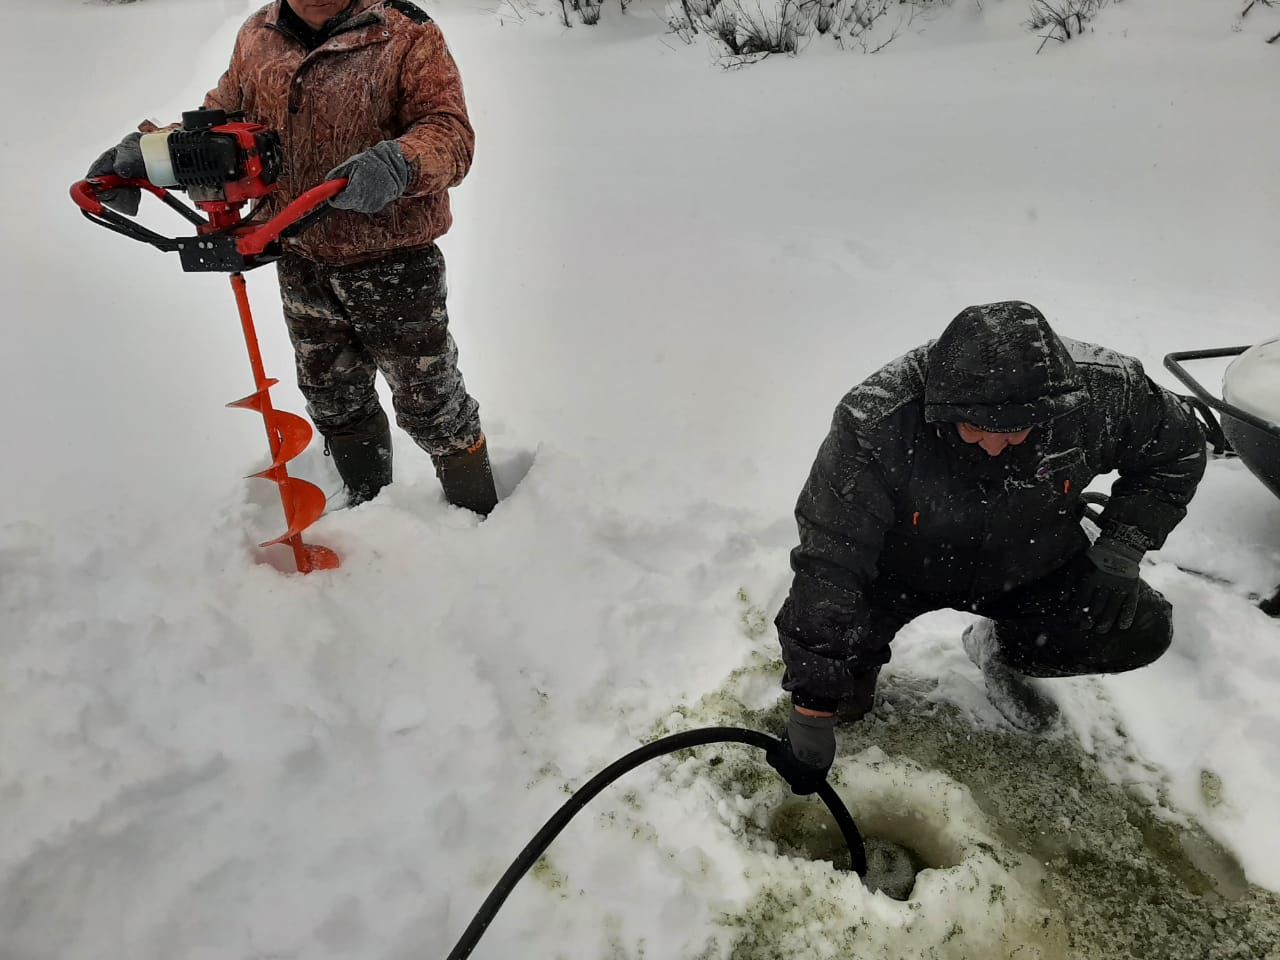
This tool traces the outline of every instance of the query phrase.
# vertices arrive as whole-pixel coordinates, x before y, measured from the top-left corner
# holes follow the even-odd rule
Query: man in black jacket
[[[1019,726],[1035,726],[1037,696],[1024,678],[1122,672],[1150,664],[1167,650],[1173,626],[1168,601],[1138,577],[1143,553],[1160,546],[1183,516],[1205,468],[1205,441],[1195,417],[1177,397],[1147,379],[1138,361],[1097,346],[1060,339],[1033,305],[1012,301],[967,308],[934,340],[883,368],[843,397],[796,506],[800,545],[792,552],[793,586],[776,619],[786,668],[783,684],[793,697],[785,748],[773,758],[799,792],[811,792],[825,777],[835,755],[834,724],[869,712],[880,667],[891,658],[889,644],[902,626],[927,611],[950,608],[972,611],[989,619],[966,632],[965,647],[983,670],[993,702]],[[1095,476],[1119,471],[1101,521],[1101,535],[1092,546],[1081,524],[1084,507],[1079,496]]]

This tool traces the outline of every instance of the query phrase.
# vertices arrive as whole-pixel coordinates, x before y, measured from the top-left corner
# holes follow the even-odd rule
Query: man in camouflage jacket
[[[1044,704],[1024,678],[1118,672],[1148,665],[1164,653],[1172,637],[1171,606],[1137,575],[1144,552],[1159,547],[1183,516],[1205,468],[1205,441],[1195,417],[1178,397],[1150,381],[1138,361],[1100,347],[1058,338],[1036,307],[1013,301],[967,308],[940,336],[878,371],[843,397],[795,508],[801,543],[792,553],[793,586],[776,619],[792,701],[786,748],[772,759],[802,792],[817,788],[834,759],[836,719],[856,719],[871,709],[876,680],[897,630],[924,612],[951,607],[988,618],[967,632],[965,648],[983,669],[993,701],[1014,722],[1031,728]],[[1095,477],[1118,471],[1093,545],[1080,524],[1085,509],[1079,495]]]
[[[390,386],[398,424],[432,457],[449,501],[487,515],[497,501],[476,402],[465,390],[448,324],[444,259],[435,242],[452,224],[447,190],[459,184],[471,166],[474,141],[459,74],[440,31],[428,15],[408,0],[275,0],[252,15],[239,31],[229,67],[203,106],[241,114],[280,133],[286,160],[279,191],[268,200],[269,214],[327,178],[347,177],[351,183],[331,204],[338,210],[287,243],[278,268],[285,317],[295,351],[299,386],[354,503],[369,499],[391,480],[391,441],[388,423],[374,389],[375,372],[381,371]],[[128,138],[113,154],[127,150]]]

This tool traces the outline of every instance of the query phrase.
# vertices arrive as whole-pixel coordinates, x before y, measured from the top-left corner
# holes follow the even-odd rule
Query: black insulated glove
[[[808,795],[816,792],[825,781],[836,755],[835,717],[812,717],[799,713],[793,705],[787,724],[786,734],[779,744],[766,753],[767,762],[779,773],[796,795]]]
[[[1088,616],[1095,630],[1100,633],[1107,633],[1114,627],[1124,630],[1132,626],[1137,608],[1139,585],[1139,568],[1143,550],[1104,536],[1099,538],[1085,554],[1092,565],[1085,571],[1076,594],[1076,603]]]
[[[142,134],[136,131],[128,135],[116,146],[103,153],[90,167],[86,177],[90,179],[113,174],[126,179],[146,179],[146,170],[139,142]],[[141,191],[134,186],[101,192],[100,198],[106,205],[128,216],[135,216],[139,210]]]
[[[350,181],[346,188],[331,200],[332,207],[367,214],[377,213],[404,194],[410,180],[410,170],[397,141],[387,140],[346,160],[328,174],[327,180],[346,178]]]

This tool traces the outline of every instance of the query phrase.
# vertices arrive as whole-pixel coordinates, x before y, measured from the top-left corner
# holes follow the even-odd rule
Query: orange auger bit
[[[288,529],[280,536],[259,545],[265,547],[286,543],[292,548],[298,571],[305,574],[317,570],[338,568],[340,560],[330,548],[303,542],[301,534],[324,513],[327,498],[320,488],[304,480],[289,476],[286,464],[305,450],[314,433],[308,421],[294,414],[274,409],[268,390],[279,381],[266,377],[250,308],[243,274],[233,273],[231,279],[257,391],[244,398],[233,402],[227,406],[257,411],[263,416],[272,459],[269,467],[251,476],[273,481],[278,485]]]
[[[184,272],[229,272],[254,377],[255,392],[229,406],[257,411],[263,418],[272,459],[267,468],[253,476],[271,480],[278,486],[288,529],[282,535],[261,545],[289,544],[300,573],[339,567],[339,557],[326,547],[305,544],[300,535],[324,513],[326,497],[317,486],[289,475],[286,464],[303,452],[313,436],[312,427],[299,416],[273,409],[268,390],[279,381],[266,377],[249,306],[243,272],[281,257],[281,241],[317,222],[332,209],[328,202],[348,186],[345,179],[329,180],[303,193],[262,224],[241,217],[244,205],[266,199],[278,191],[284,165],[280,136],[263,126],[217,110],[200,109],[184,113],[181,129],[152,130],[139,141],[146,177],[105,174],[77,182],[71,189],[72,199],[91,222],[162,251],[178,253]],[[107,198],[144,190],[153,195],[196,227],[195,237],[167,237],[139,224],[107,205]],[[187,190],[198,211],[176,199],[167,188]]]

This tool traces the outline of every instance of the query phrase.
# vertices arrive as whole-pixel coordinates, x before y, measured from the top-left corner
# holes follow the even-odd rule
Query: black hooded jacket
[[[888,638],[873,636],[864,588],[877,579],[952,607],[1034,582],[1087,549],[1079,495],[1096,476],[1119,471],[1102,521],[1103,533],[1144,550],[1159,547],[1183,516],[1205,468],[1205,440],[1193,415],[1176,396],[1150,381],[1138,361],[1098,346],[1060,339],[1034,306],[1014,301],[967,308],[936,339],[879,370],[843,397],[795,508],[801,543],[792,553],[793,586],[776,620],[794,703],[815,709],[834,709],[851,673],[888,661]],[[1000,432],[1033,428],[1027,441],[994,457],[958,438],[957,421]]]

